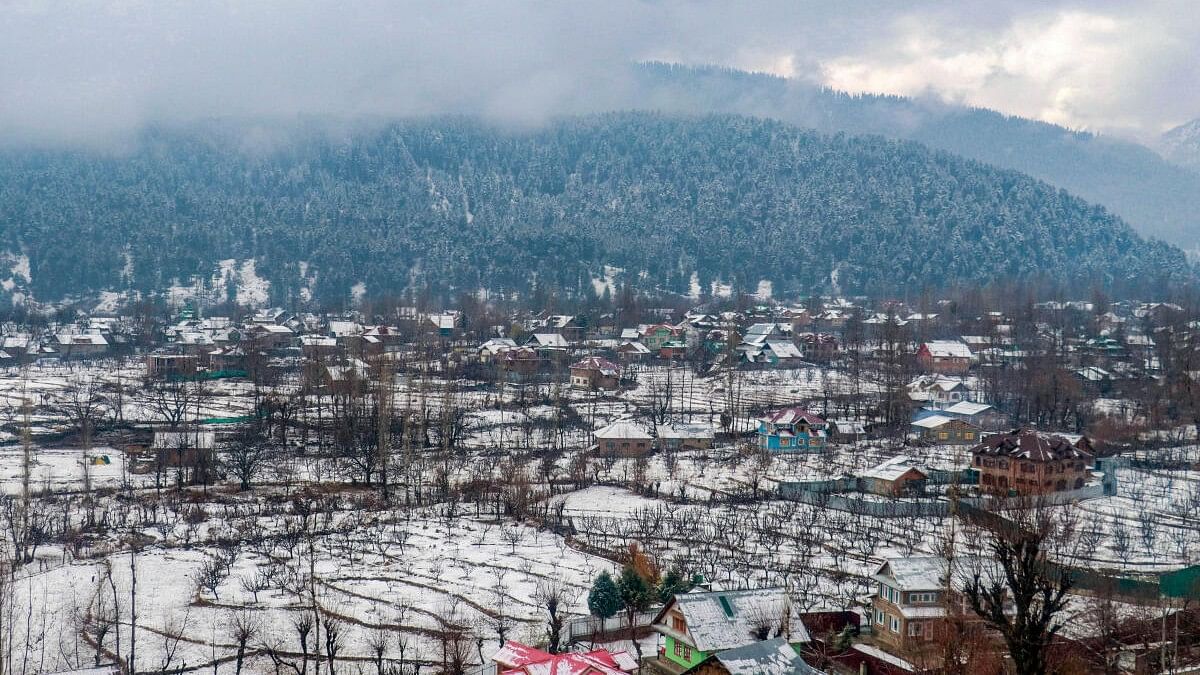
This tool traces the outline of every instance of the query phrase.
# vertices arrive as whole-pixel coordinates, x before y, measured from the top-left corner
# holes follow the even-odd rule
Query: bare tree
[[[965,585],[964,596],[972,610],[1003,637],[1017,675],[1036,675],[1046,672],[1049,647],[1063,625],[1062,614],[1068,603],[1066,595],[1072,586],[1071,576],[1049,562],[1047,553],[1056,534],[1055,524],[1044,509],[1020,510],[1010,525],[994,525],[986,536],[986,548],[990,554],[987,568],[982,564],[976,566]]]

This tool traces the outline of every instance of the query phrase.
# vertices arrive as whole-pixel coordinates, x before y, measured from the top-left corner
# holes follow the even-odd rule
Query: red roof
[[[583,653],[550,654],[536,648],[512,641],[506,641],[503,647],[492,659],[500,668],[501,675],[626,675],[636,669],[637,663],[628,653],[623,651],[614,653],[601,649]]]
[[[795,424],[803,420],[811,426],[822,426],[826,424],[825,420],[801,407],[787,408],[770,413],[763,419],[771,424],[782,425],[788,425]]]
[[[620,373],[620,367],[612,362],[597,356],[590,356],[570,366],[571,369],[584,370],[593,370],[598,371],[607,376],[614,376]]]

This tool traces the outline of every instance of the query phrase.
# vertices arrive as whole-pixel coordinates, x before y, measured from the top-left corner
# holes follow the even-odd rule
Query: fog
[[[754,2],[750,3],[610,0],[588,3],[506,1],[447,3],[269,1],[164,3],[98,0],[90,3],[0,2],[0,138],[9,143],[102,144],[116,142],[148,124],[173,124],[213,118],[327,118],[351,120],[448,113],[474,114],[509,124],[537,124],[555,115],[661,105],[663,101],[644,101],[628,79],[628,64],[646,60],[718,65],[771,73],[846,90],[932,97],[1092,130],[1147,137],[1200,114],[1200,31],[1195,13],[1184,2],[1092,3],[1051,2],[861,3]]]

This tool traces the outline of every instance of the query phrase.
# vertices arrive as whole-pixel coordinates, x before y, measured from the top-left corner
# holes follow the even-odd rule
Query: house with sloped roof
[[[570,366],[570,383],[572,388],[581,390],[596,391],[617,391],[620,387],[620,366],[599,356],[589,356],[575,363]]]
[[[656,430],[659,449],[712,449],[715,435],[712,426],[706,423],[687,423],[678,422],[674,423],[657,425]]]
[[[568,652],[553,654],[509,639],[491,659],[499,675],[627,675],[637,670],[638,666],[637,660],[625,650],[612,652],[606,649],[597,649],[584,652]]]
[[[1007,433],[990,435],[972,449],[972,465],[980,474],[980,490],[997,494],[1036,495],[1082,488],[1093,478],[1091,471],[1095,458],[1091,452],[1091,441],[1084,436],[1073,442],[1061,435],[1042,433],[1030,428],[1021,428]]]
[[[685,672],[689,675],[822,675],[820,671],[808,665],[785,639],[780,637],[753,643],[740,647],[714,653],[697,665]]]
[[[776,452],[808,452],[820,450],[825,447],[827,438],[827,424],[825,420],[801,407],[791,407],[773,412],[758,420],[757,440],[759,448]]]
[[[785,588],[766,588],[732,591],[691,592],[675,595],[660,611],[650,626],[663,636],[663,646],[652,664],[656,670],[675,673],[695,667],[714,654],[751,645],[774,638],[781,638],[794,650],[810,642],[811,637],[802,619],[800,607],[792,602]]]
[[[622,419],[605,426],[595,431],[594,435],[595,441],[594,450],[603,455],[612,455],[626,457],[636,457],[647,453],[651,450],[654,438],[640,423],[627,419]]]
[[[863,492],[885,496],[911,496],[923,494],[928,474],[922,469],[908,456],[897,456],[861,473],[857,477],[858,489]]]
[[[911,432],[918,438],[925,441],[941,444],[974,444],[980,439],[981,429],[967,421],[938,412],[923,410],[918,412],[910,426]]]
[[[907,386],[908,395],[911,400],[922,404],[928,407],[940,408],[964,401],[971,400],[972,391],[968,384],[961,378],[938,375],[920,375],[913,379]]]
[[[969,369],[972,361],[973,355],[969,347],[964,342],[953,340],[934,340],[922,344],[919,348],[916,355],[918,361],[926,371],[945,374],[959,374],[966,373]]]

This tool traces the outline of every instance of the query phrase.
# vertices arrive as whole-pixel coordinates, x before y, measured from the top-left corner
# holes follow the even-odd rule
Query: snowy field
[[[11,515],[23,492],[25,453],[20,441],[26,418],[33,437],[28,481],[44,537],[0,597],[1,617],[13,632],[15,670],[47,673],[135,655],[138,670],[235,670],[241,628],[245,672],[275,672],[275,663],[302,665],[300,630],[315,615],[306,651],[334,652],[339,672],[374,672],[377,655],[392,666],[437,668],[451,649],[468,664],[486,660],[504,638],[543,642],[547,617],[542,597],[552,589],[562,598],[565,617],[585,616],[587,589],[600,570],[615,571],[633,543],[661,568],[679,567],[724,588],[786,585],[807,610],[857,607],[872,590],[867,578],[885,557],[940,551],[951,522],[938,518],[865,516],[773,498],[780,482],[838,477],[863,471],[901,453],[936,469],[962,468],[970,457],[963,446],[914,447],[873,441],[836,445],[816,454],[763,456],[743,441],[724,441],[713,449],[658,453],[644,460],[587,455],[594,429],[624,417],[650,424],[649,407],[676,421],[719,425],[729,397],[723,378],[695,377],[681,369],[646,368],[634,390],[603,396],[551,384],[523,387],[405,375],[394,382],[396,406],[425,410],[431,421],[461,412],[461,433],[452,452],[419,447],[407,477],[395,468],[393,500],[387,505],[339,459],[325,456],[312,438],[301,456],[299,435],[290,435],[288,459],[264,468],[253,490],[241,493],[229,477],[206,487],[156,489],[153,475],[129,473],[123,449],[100,443],[84,452],[62,405],[81,381],[105,391],[127,424],[164,422],[144,385],[140,361],[37,367],[0,375],[0,407],[7,444],[0,448],[0,491]],[[1076,562],[1102,570],[1159,571],[1195,562],[1200,548],[1200,475],[1182,462],[1173,470],[1121,469],[1118,495],[1076,504]],[[737,424],[747,432],[757,409],[819,402],[851,391],[840,373],[812,368],[739,374]],[[186,420],[252,413],[254,387],[243,380],[212,382]],[[309,395],[293,419],[316,418],[328,400]],[[299,386],[293,376],[258,394],[288,397]],[[12,516],[2,522],[11,547]]]

